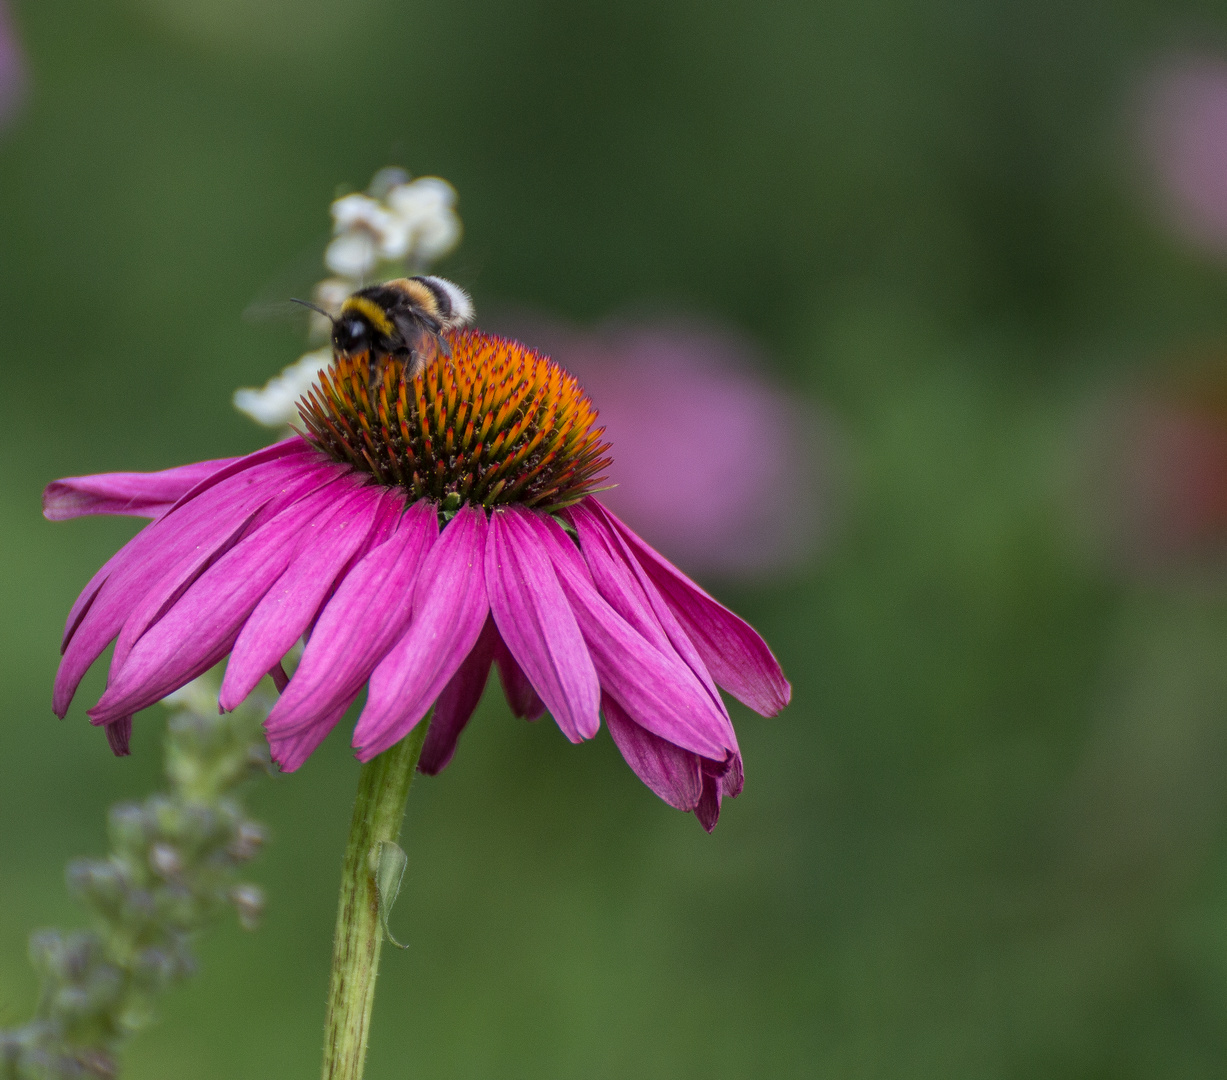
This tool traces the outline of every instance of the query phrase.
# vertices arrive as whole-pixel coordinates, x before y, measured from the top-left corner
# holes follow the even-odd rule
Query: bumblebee
[[[461,287],[435,275],[398,279],[362,288],[347,298],[333,321],[331,341],[335,359],[351,358],[369,353],[371,383],[375,382],[383,363],[390,357],[401,361],[406,379],[412,379],[439,354],[449,355],[448,345],[441,335],[446,331],[460,328],[470,323],[475,315],[471,300]]]

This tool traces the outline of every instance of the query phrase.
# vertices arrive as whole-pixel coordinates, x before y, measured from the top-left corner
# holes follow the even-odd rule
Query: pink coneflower
[[[274,758],[286,772],[300,766],[369,683],[353,742],[364,762],[401,740],[435,707],[419,768],[433,774],[445,767],[495,665],[513,712],[531,720],[547,709],[573,743],[596,736],[601,716],[629,765],[658,796],[713,828],[723,795],[737,795],[743,782],[739,746],[716,684],[763,715],[775,715],[789,701],[790,687],[762,638],[649,547],[590,495],[608,462],[595,410],[575,379],[546,357],[512,341],[468,331],[448,336],[450,351],[409,382],[395,360],[372,387],[366,360],[333,364],[300,407],[305,433],[243,458],[201,463],[151,474],[114,474],[62,480],[47,487],[44,514],[54,520],[94,513],[127,513],[155,519],[94,576],[69,614],[53,706],[62,718],[85,671],[114,639],[107,691],[89,714],[119,754],[127,751],[132,716],[230,655],[218,703],[232,710],[270,673],[282,692],[265,725]],[[307,643],[291,679],[280,662],[304,635]]]

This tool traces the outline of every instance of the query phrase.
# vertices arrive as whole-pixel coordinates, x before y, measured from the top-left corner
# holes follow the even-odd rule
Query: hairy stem
[[[326,1018],[322,1080],[362,1080],[382,939],[376,871],[380,842],[398,839],[409,789],[429,726],[428,716],[406,738],[362,767],[344,859]]]

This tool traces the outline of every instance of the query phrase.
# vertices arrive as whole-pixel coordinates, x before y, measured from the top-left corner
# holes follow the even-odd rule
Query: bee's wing
[[[305,330],[312,312],[292,299],[270,300],[265,301],[259,300],[253,301],[244,309],[241,316],[244,322],[287,324]]]
[[[305,331],[310,322],[311,312],[289,298],[296,297],[312,300],[316,284],[330,275],[323,262],[323,255],[330,233],[323,233],[320,237],[276,273],[244,309],[241,316],[244,322],[289,324],[300,327]]]
[[[420,318],[402,315],[395,318],[397,327],[408,351],[409,356],[406,366],[406,378],[412,379],[439,355],[442,343],[437,331],[431,324]]]

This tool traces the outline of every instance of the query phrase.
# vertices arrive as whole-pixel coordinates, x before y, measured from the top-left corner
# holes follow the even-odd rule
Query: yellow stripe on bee
[[[415,279],[402,279],[399,283],[401,289],[416,306],[432,317],[438,318],[440,313],[438,299],[430,287]]]
[[[385,336],[392,336],[394,332],[393,324],[383,309],[370,299],[359,296],[352,296],[343,303],[339,317],[344,318],[346,314],[355,313],[364,316],[374,329],[379,333]]]

